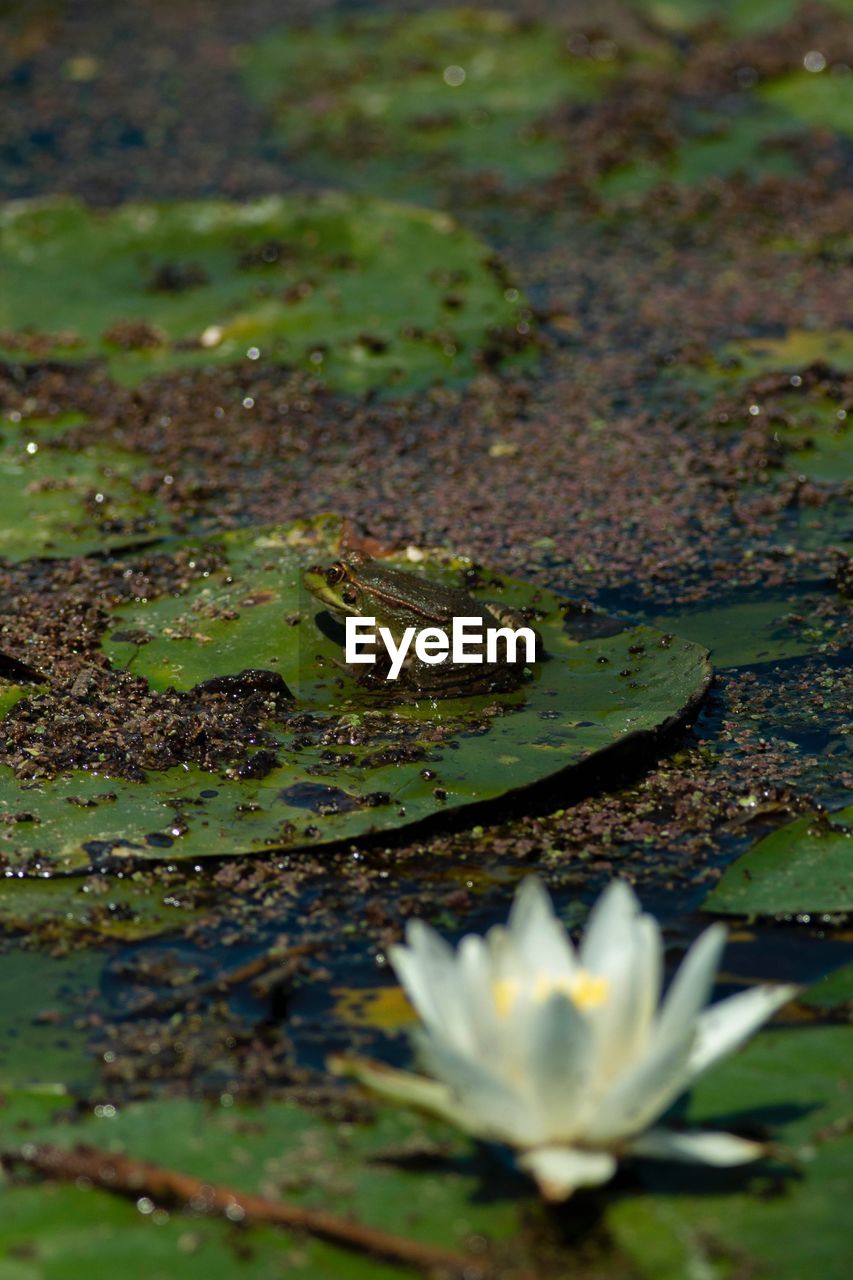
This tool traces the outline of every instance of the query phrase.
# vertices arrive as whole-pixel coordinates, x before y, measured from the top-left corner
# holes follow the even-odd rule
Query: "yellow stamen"
[[[535,1002],[544,1002],[556,993],[564,994],[580,1010],[588,1010],[598,1007],[606,1000],[609,988],[608,979],[581,970],[570,976],[539,973],[534,979],[530,993]],[[491,986],[497,1015],[503,1019],[510,1014],[522,989],[521,981],[516,978],[496,980]]]

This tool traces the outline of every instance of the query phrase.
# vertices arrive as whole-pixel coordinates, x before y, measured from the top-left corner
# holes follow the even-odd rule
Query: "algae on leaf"
[[[91,210],[71,198],[14,203],[0,210],[0,357],[18,361],[104,359],[113,378],[129,382],[180,368],[261,360],[309,371],[332,387],[358,393],[381,388],[403,390],[469,378],[481,367],[531,359],[529,313],[518,290],[510,290],[490,248],[445,214],[371,199],[332,195],[269,197],[246,205],[214,200],[155,205],[129,204],[110,210]]]
[[[786,824],[760,840],[727,869],[722,879],[703,904],[704,910],[725,914],[762,915],[845,912],[853,909],[853,810],[852,806],[836,812],[806,815]]]
[[[608,622],[601,638],[590,638],[588,625],[575,636],[568,602],[547,591],[492,574],[473,593],[512,608],[532,610],[547,653],[516,690],[435,701],[362,688],[342,666],[340,641],[302,584],[303,568],[339,557],[345,529],[335,517],[321,517],[289,526],[242,530],[173,546],[218,551],[222,566],[178,594],[165,594],[115,608],[103,645],[112,662],[146,678],[153,690],[189,690],[210,679],[253,669],[277,673],[295,697],[270,705],[266,747],[215,773],[188,762],[166,770],[149,769],[143,782],[121,775],[121,756],[111,770],[109,752],[95,769],[18,781],[9,767],[0,767],[0,854],[14,867],[75,869],[120,864],[121,860],[198,858],[320,844],[397,827],[505,794],[580,764],[605,750],[658,732],[696,706],[710,679],[705,649],[647,627]],[[415,566],[403,556],[402,566],[459,585],[471,565],[450,555],[426,551]]]

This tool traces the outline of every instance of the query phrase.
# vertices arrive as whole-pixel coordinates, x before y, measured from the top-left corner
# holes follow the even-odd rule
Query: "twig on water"
[[[446,1280],[494,1280],[495,1270],[487,1260],[449,1251],[366,1225],[352,1218],[239,1191],[150,1163],[86,1146],[65,1149],[49,1144],[29,1144],[0,1152],[0,1162],[8,1169],[19,1163],[53,1178],[68,1181],[83,1179],[104,1190],[138,1199],[144,1195],[156,1203],[224,1217],[231,1222],[262,1223],[302,1232],[372,1257],[415,1269],[425,1275]]]
[[[160,998],[150,993],[131,1007],[113,1016],[113,1022],[123,1022],[146,1016],[164,1016],[181,1010],[198,1001],[221,994],[262,974],[274,966],[279,967],[321,950],[322,944],[316,941],[297,944],[285,949],[275,948],[231,970],[225,971],[210,980],[192,985],[169,997]]]

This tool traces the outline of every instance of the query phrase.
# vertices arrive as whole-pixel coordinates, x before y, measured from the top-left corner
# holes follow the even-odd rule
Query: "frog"
[[[376,629],[387,628],[399,646],[407,629],[439,628],[450,636],[454,617],[481,618],[483,631],[489,628],[529,628],[535,636],[536,662],[543,656],[541,638],[524,615],[497,602],[479,600],[463,589],[439,583],[419,574],[385,564],[355,550],[332,563],[308,568],[302,577],[306,587],[340,623],[348,617],[374,617]],[[444,662],[424,663],[410,643],[395,686],[402,691],[434,697],[450,697],[514,690],[526,679],[526,646],[522,641],[517,648],[517,662],[454,663],[449,652]],[[345,666],[359,684],[389,687],[388,672],[391,664],[378,644],[374,663]]]

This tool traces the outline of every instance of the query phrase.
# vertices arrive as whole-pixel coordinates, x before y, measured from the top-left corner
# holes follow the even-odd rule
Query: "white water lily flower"
[[[758,986],[706,1008],[726,936],[723,925],[712,925],[692,945],[661,1003],[663,944],[659,927],[625,882],[613,882],[597,900],[576,951],[541,882],[530,876],[518,890],[507,927],[493,927],[485,937],[466,935],[455,952],[432,928],[417,920],[407,925],[407,945],[391,948],[390,960],[423,1024],[413,1033],[418,1056],[429,1077],[398,1071],[364,1059],[344,1059],[337,1064],[382,1094],[439,1115],[474,1136],[508,1144],[548,1199],[565,1199],[576,1187],[608,1181],[623,1153],[726,1166],[754,1159],[763,1153],[763,1146],[725,1133],[684,1133],[651,1126],[702,1071],[736,1048],[798,990],[792,986]]]

